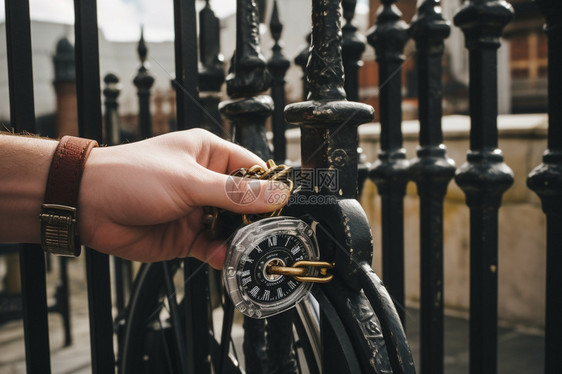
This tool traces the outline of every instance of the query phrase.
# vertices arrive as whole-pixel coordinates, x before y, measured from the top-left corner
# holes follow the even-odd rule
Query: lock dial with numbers
[[[268,270],[273,266],[289,267],[300,261],[316,261],[319,255],[318,246],[314,232],[308,224],[301,220],[290,217],[276,217],[257,221],[240,229],[229,244],[225,261],[223,275],[226,290],[238,310],[248,316],[255,318],[263,318],[280,313],[294,306],[306,296],[312,287],[312,283],[298,281],[293,276],[273,274]],[[310,275],[315,276],[316,269],[312,269]]]

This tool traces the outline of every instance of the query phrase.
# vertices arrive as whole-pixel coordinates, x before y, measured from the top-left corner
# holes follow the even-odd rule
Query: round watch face
[[[240,229],[230,243],[225,261],[223,275],[226,289],[237,309],[246,315],[256,318],[264,318],[284,311],[294,306],[310,291],[311,283],[298,281],[291,276],[275,274],[270,272],[271,266],[290,267],[298,261],[318,260],[318,247],[314,233],[310,226],[301,220],[288,217],[276,217],[258,221]]]

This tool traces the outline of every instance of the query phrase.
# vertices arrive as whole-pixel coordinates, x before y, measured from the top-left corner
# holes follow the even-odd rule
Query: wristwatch
[[[77,232],[77,208],[79,187],[86,160],[92,149],[98,146],[97,141],[69,136],[64,136],[60,141],[52,160],[48,177],[44,201],[41,208],[40,218],[41,226],[41,246],[48,253],[58,255],[74,257],[79,256],[81,252],[81,247]]]

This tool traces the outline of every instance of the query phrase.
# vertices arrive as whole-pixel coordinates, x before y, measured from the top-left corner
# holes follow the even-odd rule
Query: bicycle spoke
[[[177,345],[179,362],[182,373],[186,374],[188,373],[188,369],[185,352],[187,353],[181,320],[181,314],[177,303],[175,287],[173,284],[172,274],[170,270],[170,265],[168,261],[164,261],[162,264],[164,271],[164,276],[166,288],[166,294],[170,311],[170,316],[172,323],[173,334]]]
[[[170,355],[170,350],[161,320],[160,321],[160,318],[157,319],[159,326],[160,330],[160,334],[162,338],[162,341],[164,346],[164,350],[167,362],[169,368],[169,372],[172,373],[173,371],[173,363],[172,359]]]
[[[300,338],[299,340],[295,340],[295,332],[293,332],[293,334],[292,343],[291,343],[295,350],[295,360],[297,369],[299,373],[302,373],[303,371],[302,365],[300,361],[298,348],[302,348],[300,341]]]
[[[140,274],[129,308],[132,312],[127,320],[127,324],[123,362],[125,363],[123,373],[153,372],[156,368],[185,373],[186,362],[189,358],[186,352],[187,342],[185,338],[184,309],[191,300],[201,302],[201,299],[194,299],[184,294],[178,283],[183,281],[185,272],[180,263],[170,262],[163,265],[158,263],[146,266]],[[275,342],[268,338],[273,347],[265,342],[265,329],[251,332],[252,338],[246,338],[246,342],[257,343],[258,355],[262,353],[260,365],[269,365],[268,360],[286,356],[287,351],[294,355],[294,373],[318,374],[322,372],[321,366],[320,319],[317,305],[312,296],[300,304],[289,320],[287,331],[282,331],[286,336]],[[215,301],[215,314],[218,318],[216,336],[210,324],[201,327],[205,329],[205,336],[209,337],[209,356],[213,374],[240,374],[253,372],[246,365],[239,363],[242,358],[249,359],[246,354],[239,359],[237,353],[242,354],[234,343],[237,339],[239,326],[235,324],[236,312],[231,300],[223,294],[218,281],[210,289],[211,294],[218,293],[220,297],[205,297],[211,312],[211,300]],[[349,332],[342,323],[344,321],[332,305],[333,300],[325,294],[322,302],[323,318],[334,336],[330,344],[336,346],[329,354],[337,354],[336,361],[341,361],[334,370],[339,373],[355,373],[360,365],[357,361],[359,357],[351,343]],[[281,326],[268,326],[268,332],[275,335]],[[264,325],[264,320],[254,320],[250,321],[253,330],[256,321],[260,325]],[[192,335],[192,339],[201,341],[204,335]],[[276,346],[284,345],[279,352],[271,352]]]

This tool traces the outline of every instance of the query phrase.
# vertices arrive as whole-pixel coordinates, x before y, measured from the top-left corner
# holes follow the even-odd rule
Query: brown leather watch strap
[[[47,183],[44,202],[41,213],[41,243],[45,251],[55,254],[70,256],[76,256],[80,254],[80,245],[76,231],[76,213],[80,183],[87,157],[93,148],[98,146],[97,141],[69,136],[64,136],[60,141],[52,160]]]

